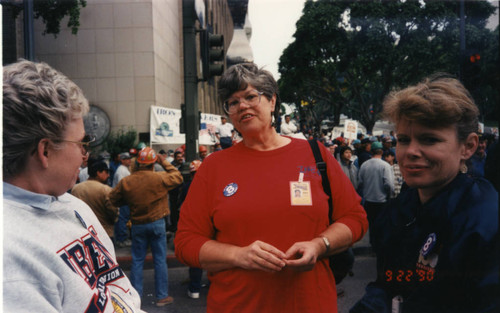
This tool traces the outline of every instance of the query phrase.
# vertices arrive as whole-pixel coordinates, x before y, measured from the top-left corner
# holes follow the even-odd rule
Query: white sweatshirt
[[[82,201],[67,193],[57,198],[51,196],[33,193],[16,187],[4,182],[3,217],[4,244],[3,257],[3,312],[140,312],[140,298],[128,279],[117,263],[113,244],[91,209]]]

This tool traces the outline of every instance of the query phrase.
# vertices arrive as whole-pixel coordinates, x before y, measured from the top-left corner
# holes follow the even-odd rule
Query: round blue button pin
[[[235,194],[238,189],[238,185],[235,183],[230,183],[224,188],[223,192],[224,196],[229,197]]]

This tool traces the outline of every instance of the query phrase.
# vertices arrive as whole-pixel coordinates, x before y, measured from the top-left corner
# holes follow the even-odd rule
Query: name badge
[[[295,182],[290,182],[290,188],[291,206],[312,206],[312,199],[310,183],[309,181],[304,182],[299,181]]]

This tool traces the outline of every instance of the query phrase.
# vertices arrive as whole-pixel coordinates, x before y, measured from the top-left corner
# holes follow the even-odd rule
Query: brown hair
[[[387,95],[383,104],[385,117],[397,124],[403,119],[416,122],[431,128],[439,128],[455,125],[457,129],[457,133],[459,141],[464,141],[470,133],[478,131],[478,119],[479,111],[474,102],[470,94],[460,82],[456,79],[444,76],[440,74],[425,79],[424,81],[416,85],[408,87],[399,91],[394,91]]]

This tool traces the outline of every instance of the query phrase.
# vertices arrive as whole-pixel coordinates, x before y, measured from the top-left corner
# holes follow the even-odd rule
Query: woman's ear
[[[275,93],[271,99],[270,98],[271,106],[271,112],[274,112],[276,104],[276,95]]]
[[[45,139],[40,140],[38,144],[36,152],[36,156],[39,160],[43,168],[47,168],[48,166],[48,159],[51,152],[49,148],[50,144],[50,142],[48,139],[44,138]]]
[[[477,134],[475,133],[470,133],[466,139],[464,143],[464,148],[462,154],[463,161],[468,159],[476,152],[478,145],[479,139]]]

